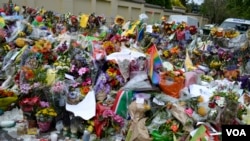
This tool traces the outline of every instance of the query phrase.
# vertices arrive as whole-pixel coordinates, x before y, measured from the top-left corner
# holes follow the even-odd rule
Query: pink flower
[[[70,69],[70,72],[73,72],[75,69],[75,65],[72,65]]]
[[[85,82],[89,85],[91,84],[91,78],[87,78]]]
[[[191,108],[187,108],[186,107],[185,112],[189,117],[192,117],[193,111]]]
[[[115,115],[113,111],[108,109],[109,110],[105,110],[102,115],[104,118],[112,117],[116,116]]]
[[[89,69],[85,67],[82,68],[81,67],[78,71],[78,74],[81,75],[85,74]]]
[[[86,79],[83,83],[82,81],[82,86],[92,85],[91,84],[91,79],[90,78],[86,78]]]
[[[59,81],[55,83],[52,87],[52,92],[56,93],[60,93],[64,91],[65,87],[65,85],[63,81]]]
[[[120,125],[120,126],[124,126],[124,120],[121,116],[117,115],[114,116],[114,121]]]
[[[70,85],[75,88],[79,86],[77,85],[81,84],[79,82],[75,82],[72,84]]]
[[[215,96],[215,100],[220,100],[220,96]]]
[[[49,102],[44,101],[40,101],[40,106],[44,108],[49,107]]]

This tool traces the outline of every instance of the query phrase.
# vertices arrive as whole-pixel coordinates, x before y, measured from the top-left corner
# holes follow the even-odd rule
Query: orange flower
[[[46,42],[41,50],[42,53],[45,53],[50,51],[51,47],[51,43],[50,42]]]
[[[75,47],[75,48],[79,46],[81,44],[79,44],[75,41],[73,41],[71,45],[73,46],[71,47]]]
[[[25,74],[25,78],[28,80],[33,79],[35,76],[34,72],[32,71],[33,70],[27,67],[23,67],[22,70],[23,70]]]
[[[178,54],[180,51],[179,47],[177,46],[170,49],[171,54]]]
[[[174,124],[170,127],[171,129],[175,134],[177,132],[179,128],[178,125]]]
[[[14,96],[14,92],[6,90],[4,90],[0,89],[0,97],[10,97]]]
[[[107,70],[107,74],[112,78],[114,78],[117,74],[117,73],[116,69],[112,68],[110,68]]]
[[[39,50],[40,50],[38,46],[33,46],[31,49],[31,51],[35,53],[39,52]]]
[[[88,86],[84,86],[80,88],[80,90],[81,94],[85,95],[90,91],[90,87]]]
[[[115,48],[114,44],[110,41],[105,41],[103,44],[103,48],[104,48],[107,54],[108,55],[114,52],[115,52]]]
[[[14,94],[12,91],[6,91],[6,95],[7,97],[11,97],[15,95]]]

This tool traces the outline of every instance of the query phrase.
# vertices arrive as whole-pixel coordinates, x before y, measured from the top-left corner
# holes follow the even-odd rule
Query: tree
[[[204,2],[201,6],[201,13],[205,16],[210,20],[210,23],[215,23],[219,24],[227,18],[231,17],[234,18],[250,19],[250,9],[249,4],[250,6],[250,0],[204,0]]]
[[[172,8],[171,1],[169,0],[145,0],[146,3],[157,5],[162,6],[165,8],[170,9]]]
[[[227,1],[225,0],[204,0],[204,2],[201,6],[201,13],[209,19],[210,23],[214,23],[219,24],[227,17],[228,13],[226,9]]]
[[[186,7],[188,3],[190,0],[181,0],[179,1],[183,4],[182,5]]]

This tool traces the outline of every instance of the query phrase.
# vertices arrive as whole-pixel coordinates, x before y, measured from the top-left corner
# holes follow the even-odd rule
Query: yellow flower
[[[206,107],[200,106],[197,111],[198,114],[203,117],[206,116],[207,112],[208,111],[204,108]]]
[[[199,103],[202,103],[204,100],[202,96],[199,96],[197,100]]]
[[[89,125],[91,126],[88,126],[87,130],[91,133],[92,133],[94,129],[93,126]]]
[[[165,57],[169,57],[170,56],[170,52],[168,50],[164,50],[163,53],[164,58]]]
[[[46,110],[42,111],[42,115],[43,113],[45,115],[49,113],[47,112],[49,111]]]

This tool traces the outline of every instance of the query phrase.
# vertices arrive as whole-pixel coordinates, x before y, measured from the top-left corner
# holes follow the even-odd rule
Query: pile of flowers
[[[2,89],[0,89],[0,98],[8,97],[12,97],[16,95],[15,94],[13,91]]]
[[[38,96],[35,96],[31,97],[27,97],[23,98],[19,101],[19,105],[24,112],[35,112],[37,107],[38,107],[40,103],[40,98]]]
[[[222,28],[217,27],[213,27],[211,30],[210,34],[215,37],[228,38],[232,39],[230,38],[235,38],[239,36],[240,34],[240,32],[234,29],[229,29],[225,30]]]
[[[15,103],[18,99],[17,95],[13,92],[13,91],[0,88],[0,109],[3,110],[7,110],[11,105],[11,104]]]
[[[5,89],[0,89],[0,99],[5,103],[4,98],[13,97],[17,92],[20,96],[18,103],[25,114],[33,116],[40,122],[51,121],[60,114],[68,116],[63,107],[66,103],[73,107],[88,103],[84,100],[94,95],[97,104],[96,111],[100,110],[87,122],[80,118],[81,123],[87,123],[87,130],[92,134],[96,134],[99,139],[114,136],[121,133],[121,128],[125,127],[124,132],[129,135],[130,131],[126,132],[127,128],[125,123],[131,123],[130,130],[139,129],[131,125],[143,124],[143,130],[138,135],[145,131],[154,141],[183,139],[196,128],[195,124],[201,121],[218,125],[222,124],[238,124],[241,120],[246,121],[246,105],[239,103],[241,95],[237,93],[240,87],[250,90],[249,72],[250,68],[249,44],[245,44],[241,47],[236,49],[227,48],[218,42],[203,42],[200,47],[197,34],[197,27],[185,23],[165,22],[158,24],[152,25],[152,32],[148,32],[143,19],[130,23],[127,28],[122,26],[125,22],[124,18],[119,16],[115,19],[114,26],[106,27],[102,17],[91,14],[88,21],[84,24],[82,20],[87,15],[81,15],[80,18],[70,13],[59,16],[50,11],[43,12],[27,8],[24,16],[31,14],[31,24],[21,22],[20,29],[7,21],[8,28],[0,29],[0,42],[3,68],[13,68],[13,73],[6,73],[5,77],[10,86]],[[155,73],[166,74],[166,77],[160,77],[161,84],[153,86],[148,75],[148,70],[155,62],[145,50],[154,43],[157,49],[155,60],[159,56],[164,65]],[[237,30],[222,30],[217,28],[211,30],[210,39],[228,41],[241,36]],[[210,95],[210,91],[199,96],[188,93],[192,90],[185,81],[199,84],[212,91],[214,87],[220,87]],[[241,81],[242,85],[238,84],[236,92],[232,90],[232,85],[227,86],[217,84],[216,79],[228,79],[224,84],[235,81]],[[122,57],[117,55],[116,61],[110,60],[106,57],[118,52],[125,48],[131,52],[127,54],[124,50]],[[127,111],[131,102],[137,103],[131,114]],[[137,88],[142,89],[142,93],[135,99]],[[145,57],[134,55],[134,51],[144,53]],[[11,33],[17,29],[18,34],[15,38]],[[152,109],[143,107],[143,103],[150,105]],[[140,121],[135,120],[137,114],[140,114]],[[245,78],[239,78],[243,73],[247,72]],[[154,97],[165,95],[157,101]],[[187,92],[187,96],[181,95],[183,91]],[[145,126],[144,117],[148,119]],[[101,31],[95,30],[102,26]],[[186,68],[185,72],[179,71]],[[190,58],[186,57],[190,52]],[[122,111],[126,114],[121,116]],[[132,84],[136,85],[130,89]],[[71,118],[69,122],[74,122]],[[97,34],[92,35],[93,31]],[[98,106],[102,107],[101,111]],[[183,66],[187,64],[191,66]],[[122,118],[126,116],[126,120]]]

